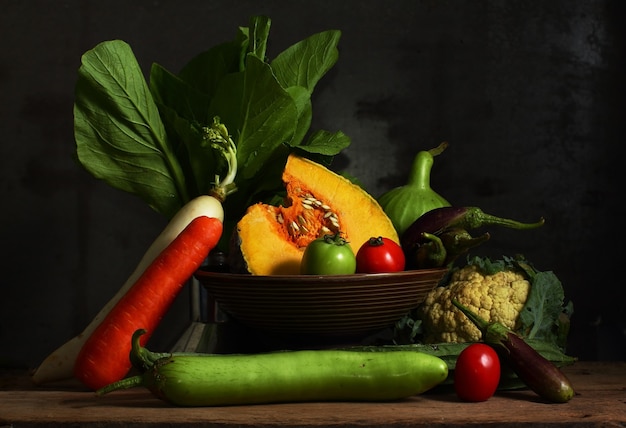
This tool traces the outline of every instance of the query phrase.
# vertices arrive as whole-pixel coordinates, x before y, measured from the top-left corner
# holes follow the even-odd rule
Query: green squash
[[[432,149],[418,152],[414,160],[407,184],[390,190],[379,197],[378,202],[392,222],[399,236],[418,218],[427,211],[441,207],[452,206],[447,200],[432,189],[430,185],[430,174],[434,162],[434,158],[447,148],[448,143],[444,142]]]

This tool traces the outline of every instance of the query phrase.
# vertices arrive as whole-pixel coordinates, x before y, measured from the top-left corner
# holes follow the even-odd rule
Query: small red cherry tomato
[[[457,359],[454,371],[454,386],[457,396],[464,401],[473,402],[487,401],[496,392],[500,378],[501,369],[499,357],[492,347],[483,343],[473,343],[464,349],[459,355]]]
[[[402,247],[394,241],[388,238],[387,237],[372,237],[360,247],[356,255],[356,273],[386,273],[403,271],[405,267],[405,256]]]

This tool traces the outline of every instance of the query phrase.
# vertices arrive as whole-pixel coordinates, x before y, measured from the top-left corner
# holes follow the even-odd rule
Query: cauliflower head
[[[455,299],[488,321],[496,321],[514,330],[517,326],[520,312],[528,299],[531,284],[521,272],[510,270],[505,270],[490,274],[483,274],[476,265],[467,265],[462,268],[453,272],[447,285],[438,287],[432,290],[418,309],[417,315],[422,321],[425,343],[460,342],[473,342],[481,340],[481,333],[478,329],[451,301]]]

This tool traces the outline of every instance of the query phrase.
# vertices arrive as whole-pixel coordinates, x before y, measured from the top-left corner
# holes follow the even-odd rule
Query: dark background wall
[[[476,205],[493,214],[531,221],[543,215],[548,223],[531,233],[491,228],[493,239],[478,253],[495,257],[522,253],[541,270],[554,270],[575,306],[569,353],[583,359],[624,360],[625,354],[624,288],[622,266],[622,203],[624,122],[624,3],[619,0],[483,1],[232,1],[84,1],[0,0],[0,172],[2,263],[0,306],[0,364],[34,366],[57,346],[79,332],[118,289],[166,222],[137,199],[95,180],[74,162],[73,117],[73,89],[82,53],[104,40],[120,38],[130,43],[144,71],[154,61],[175,72],[193,56],[213,45],[233,39],[237,26],[246,26],[251,15],[267,14],[273,20],[269,56],[320,30],[342,29],[339,62],[318,86],[313,101],[315,129],[343,130],[354,142],[333,165],[358,177],[374,196],[404,182],[415,152],[449,140],[450,148],[437,160],[431,184],[455,205]],[[182,294],[153,339],[155,348],[170,346],[188,324],[188,295]]]

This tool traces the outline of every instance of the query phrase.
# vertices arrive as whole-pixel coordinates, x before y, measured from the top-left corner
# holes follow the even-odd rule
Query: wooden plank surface
[[[579,362],[564,369],[577,390],[577,394],[569,403],[559,404],[545,403],[529,390],[500,392],[489,400],[481,403],[462,403],[449,391],[431,392],[402,401],[387,403],[298,403],[246,406],[191,408],[178,408],[167,405],[142,388],[116,392],[100,397],[72,382],[41,387],[33,386],[25,373],[3,372],[0,381],[0,428],[51,427],[64,425],[95,427],[117,426],[132,427],[239,427],[243,426],[268,427],[447,427],[475,426],[481,427],[626,427],[626,362]]]

